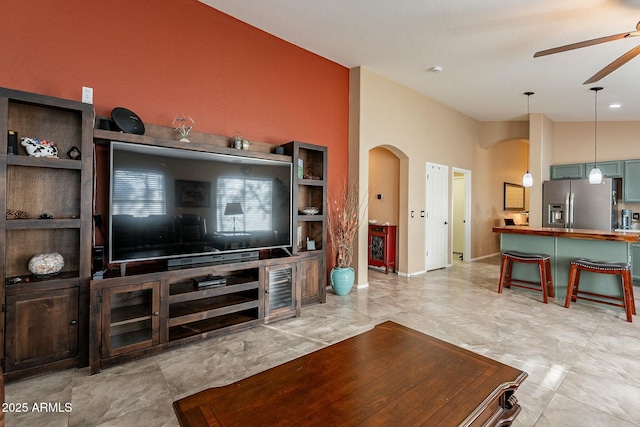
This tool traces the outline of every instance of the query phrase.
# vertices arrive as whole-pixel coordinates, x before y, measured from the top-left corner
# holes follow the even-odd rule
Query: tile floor
[[[328,291],[327,304],[305,307],[300,318],[289,319],[220,338],[208,340],[111,368],[89,377],[87,369],[73,369],[11,383],[6,386],[6,402],[28,404],[29,412],[7,414],[6,426],[179,426],[170,404],[175,400],[209,387],[227,384],[364,331],[385,320],[392,320],[528,372],[529,376],[517,394],[523,409],[514,426],[640,426],[640,316],[631,323],[624,321],[623,311],[579,303],[566,310],[560,298],[545,306],[538,295],[517,288],[497,295],[498,257],[492,257],[409,278],[369,270],[369,288],[354,290],[346,297],[339,297]],[[69,412],[32,412],[32,404],[43,403],[72,404]]]

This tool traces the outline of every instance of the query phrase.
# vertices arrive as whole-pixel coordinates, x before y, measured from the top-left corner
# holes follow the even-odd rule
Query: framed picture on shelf
[[[209,207],[210,205],[211,183],[206,181],[176,180],[175,183],[175,205],[178,207]]]

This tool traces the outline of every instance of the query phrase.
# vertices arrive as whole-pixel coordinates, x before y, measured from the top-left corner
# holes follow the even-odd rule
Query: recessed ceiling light
[[[441,66],[434,66],[429,69],[431,72],[438,73],[442,71],[443,69],[443,67]]]
[[[615,103],[614,104],[610,104],[609,107],[609,108],[614,109],[621,108],[621,104]]]

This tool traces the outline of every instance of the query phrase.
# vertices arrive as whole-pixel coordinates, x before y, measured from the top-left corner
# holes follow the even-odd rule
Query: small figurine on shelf
[[[70,159],[75,160],[79,160],[81,157],[81,153],[79,149],[75,146],[73,146],[67,153]]]
[[[240,132],[236,132],[233,136],[233,139],[231,144],[232,148],[247,150],[248,150],[250,146],[250,142],[245,138],[243,136]]]
[[[181,136],[180,142],[190,142],[187,137],[190,131],[191,131],[195,124],[194,120],[189,116],[184,114],[175,118],[173,122],[175,129]],[[189,126],[188,121],[192,122]]]
[[[233,137],[233,141],[232,146],[233,147],[237,149],[243,149],[243,144],[244,138],[240,132],[236,132]]]
[[[58,158],[58,150],[54,142],[48,141],[41,139],[36,138],[23,137],[21,140],[21,145],[24,146],[29,156],[36,157],[45,157]]]
[[[18,153],[18,134],[16,131],[12,130],[8,130],[8,144],[7,153],[9,154],[13,154],[17,155]]]

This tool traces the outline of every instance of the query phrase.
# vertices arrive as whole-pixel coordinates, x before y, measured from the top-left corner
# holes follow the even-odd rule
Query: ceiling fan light
[[[589,183],[592,184],[599,184],[602,182],[602,178],[603,178],[601,170],[596,166],[594,166],[594,168],[590,171],[589,176]]]
[[[524,175],[522,181],[524,187],[531,187],[533,184],[533,179],[532,175],[528,170]]]

